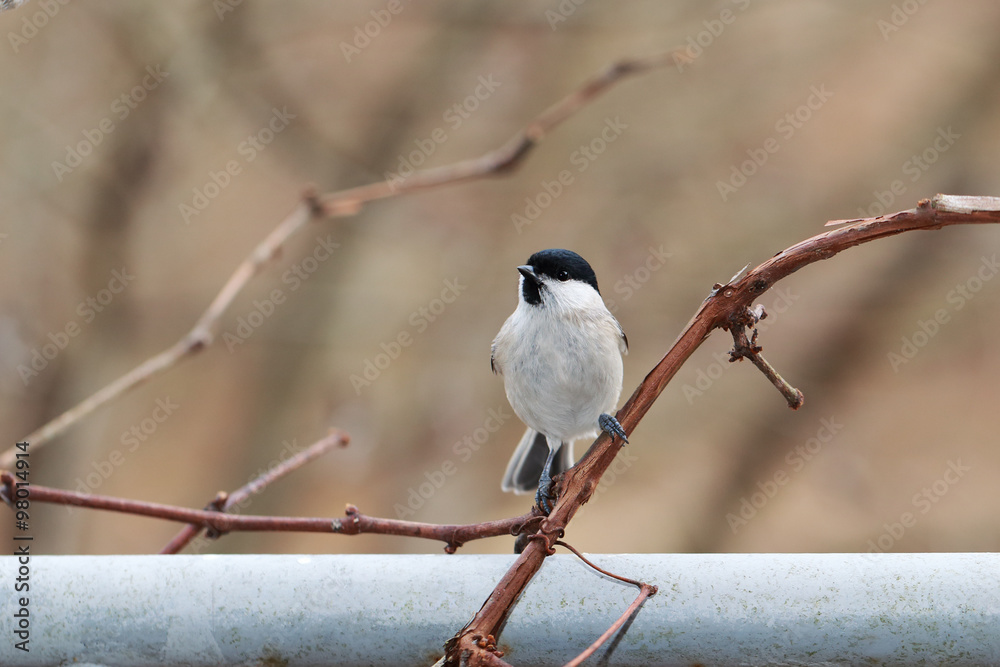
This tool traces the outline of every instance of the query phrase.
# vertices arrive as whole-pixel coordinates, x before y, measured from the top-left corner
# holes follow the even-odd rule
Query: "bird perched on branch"
[[[627,339],[618,321],[607,309],[600,294],[595,273],[587,261],[571,250],[549,249],[534,253],[523,266],[516,267],[520,275],[517,307],[503,325],[492,344],[491,368],[504,378],[505,391],[513,410],[528,427],[509,463],[502,482],[502,490],[526,494],[537,487],[536,502],[546,514],[552,510],[549,501],[552,477],[574,465],[573,440],[596,437],[600,429],[627,442],[626,433],[613,415],[621,392],[623,373],[622,355],[627,354]]]

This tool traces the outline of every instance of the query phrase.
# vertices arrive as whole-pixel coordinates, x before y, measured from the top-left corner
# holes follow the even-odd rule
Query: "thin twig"
[[[844,226],[807,239],[775,255],[730,284],[712,291],[663,358],[644,379],[616,416],[629,436],[683,364],[715,329],[728,328],[732,317],[745,311],[778,281],[812,263],[829,258],[851,247],[913,230],[932,230],[951,225],[1000,223],[1000,198],[938,195],[930,200],[921,200],[916,208],[885,216],[847,221]],[[473,661],[477,648],[468,638],[472,635],[499,635],[517,600],[541,566],[550,549],[580,507],[590,499],[600,480],[622,446],[603,433],[594,442],[581,460],[563,475],[559,494],[549,515],[540,525],[538,539],[532,539],[499,582],[483,606],[470,622],[446,643],[447,665]]]
[[[633,602],[623,613],[597,640],[577,657],[565,665],[565,667],[576,667],[592,655],[606,642],[636,613],[647,598],[653,596],[657,591],[657,587],[644,583],[639,583],[640,591],[637,597]]]
[[[626,577],[612,573],[596,565],[575,548],[564,541],[557,540],[555,544],[569,550],[587,565],[601,574],[634,586],[640,589],[640,593],[636,600],[630,605],[619,619],[589,647],[565,667],[576,667],[589,657],[619,630],[631,616],[636,613],[645,599],[656,594],[658,587]]]
[[[324,196],[321,201],[324,207],[353,208],[370,201],[493,175],[504,175],[519,167],[530,151],[552,130],[625,77],[645,72],[674,62],[673,58],[683,52],[678,50],[641,58],[623,60],[610,66],[586,82],[575,91],[541,113],[523,129],[498,148],[478,157],[439,167],[421,170],[405,178],[399,177]]]
[[[201,351],[213,343],[219,320],[238,294],[254,275],[260,272],[264,265],[276,256],[287,239],[316,215],[318,210],[313,194],[307,193],[304,199],[251,253],[237,268],[191,330],[174,345],[145,361],[25,437],[35,451],[85,416],[114,399],[169,368],[184,358]],[[15,452],[11,448],[0,455],[0,468],[9,468]]]
[[[779,391],[786,400],[790,408],[798,410],[804,403],[804,396],[802,392],[787,382],[761,354],[762,348],[756,343],[758,334],[756,328],[753,329],[752,338],[747,338],[746,329],[752,327],[760,320],[766,318],[766,313],[761,305],[754,311],[746,308],[744,313],[732,317],[729,327],[734,343],[734,347],[730,354],[729,362],[734,362],[744,358],[749,359],[772,383]]]
[[[352,216],[360,212],[366,203],[415,191],[441,187],[495,175],[506,175],[519,166],[546,134],[623,78],[668,64],[678,52],[670,52],[649,57],[622,61],[610,67],[543,112],[502,146],[481,156],[445,166],[418,171],[407,178],[378,182],[329,194],[320,198],[310,191],[305,194],[304,199],[250,254],[238,267],[189,333],[171,347],[152,357],[20,440],[29,441],[34,451],[98,408],[213,343],[220,318],[252,277],[277,255],[284,243],[310,220],[326,217]],[[11,468],[16,451],[12,448],[0,455],[0,469]]]
[[[334,447],[344,447],[349,444],[350,438],[348,434],[335,428],[328,435],[294,456],[272,468],[231,494],[224,507],[224,511],[235,505],[243,503],[247,498],[260,492],[268,485],[315,459],[319,457]]]
[[[747,355],[747,357],[772,383],[779,391],[785,399],[789,407],[796,410],[804,404],[804,396],[802,392],[786,381],[762,355],[758,352]]]
[[[636,580],[612,573],[598,566],[588,559],[580,552],[575,548],[569,544],[561,540],[557,540],[555,544],[563,547],[569,550],[587,565],[596,571],[606,576],[640,588],[645,584]]]
[[[330,434],[288,459],[271,468],[230,494],[221,492],[206,506],[205,510],[226,512],[235,506],[240,505],[251,496],[261,492],[268,485],[308,463],[335,447],[345,447],[350,441],[349,435],[339,430],[333,430]],[[160,554],[176,554],[186,546],[201,532],[203,526],[188,524],[161,549]]]
[[[30,490],[31,502],[43,502],[119,512],[196,525],[220,533],[247,531],[312,532],[350,535],[367,534],[380,534],[413,537],[444,542],[449,553],[468,541],[513,534],[522,529],[525,523],[537,519],[532,514],[472,524],[444,525],[369,517],[358,512],[357,508],[349,505],[344,517],[334,518],[246,516],[228,514],[217,511],[196,510],[168,505],[71,491],[32,484]],[[15,476],[7,470],[0,473],[0,496],[13,497]]]

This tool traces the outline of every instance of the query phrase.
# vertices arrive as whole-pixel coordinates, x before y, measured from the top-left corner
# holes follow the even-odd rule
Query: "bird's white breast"
[[[598,294],[587,286],[600,305],[596,309],[591,302],[586,308],[530,306],[522,301],[501,329],[494,344],[494,358],[499,371],[503,374],[507,397],[519,418],[535,430],[565,442],[584,437],[593,437],[598,431],[598,418],[603,413],[613,413],[620,395],[623,372],[622,358],[623,344],[618,324],[604,306]]]

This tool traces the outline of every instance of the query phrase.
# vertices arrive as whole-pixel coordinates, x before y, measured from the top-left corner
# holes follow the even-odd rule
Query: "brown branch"
[[[317,532],[349,535],[368,534],[380,534],[412,537],[441,541],[446,544],[446,551],[452,552],[463,544],[474,540],[513,534],[524,529],[525,524],[538,519],[531,513],[516,517],[473,524],[443,525],[370,517],[359,513],[356,507],[349,505],[344,517],[333,518],[248,516],[233,515],[211,510],[197,510],[162,504],[77,492],[30,484],[30,498],[31,502],[42,502],[118,512],[190,524],[221,534],[241,531]],[[7,503],[13,497],[15,478],[11,471],[0,471],[0,495]]]
[[[464,544],[473,540],[520,533],[529,525],[537,526],[540,522],[540,517],[530,512],[524,515],[500,520],[461,525],[443,525],[413,522],[371,517],[361,514],[356,506],[348,505],[344,517],[333,521],[334,528],[333,532],[349,535],[354,535],[366,533],[415,537],[446,542],[445,552],[453,553]]]
[[[308,463],[335,447],[345,447],[350,441],[349,435],[339,430],[333,430],[330,434],[285,461],[281,462],[230,494],[221,492],[206,506],[205,510],[226,512],[235,506],[240,505],[251,496],[261,492],[268,485]],[[160,554],[176,554],[201,532],[202,527],[194,524],[188,524],[161,549]]]
[[[671,63],[677,51],[648,57],[624,60],[610,67],[543,112],[501,147],[478,157],[439,167],[417,171],[408,178],[378,182],[337,192],[320,197],[311,191],[306,193],[303,200],[250,254],[237,268],[219,293],[191,330],[182,339],[166,350],[152,357],[20,440],[30,442],[34,451],[64,431],[71,425],[100,407],[213,343],[220,318],[252,277],[277,255],[286,241],[310,220],[355,215],[369,202],[421,190],[426,190],[509,173],[519,166],[545,135],[623,78]],[[0,469],[11,467],[16,451],[12,448],[0,454]]]
[[[812,263],[829,258],[851,247],[913,230],[935,230],[950,225],[1000,223],[1000,198],[939,195],[930,200],[921,200],[916,208],[886,216],[835,222],[844,226],[807,239],[775,255],[742,277],[713,289],[667,353],[645,378],[616,416],[628,435],[632,432],[682,365],[715,329],[728,328],[734,316],[741,314],[778,281]],[[550,514],[496,587],[475,617],[446,644],[446,664],[457,665],[462,658],[474,663],[476,647],[469,639],[472,635],[497,637],[518,599],[569,522],[581,506],[588,501],[622,445],[602,433],[591,446],[580,462],[565,473],[557,486],[559,495]]]

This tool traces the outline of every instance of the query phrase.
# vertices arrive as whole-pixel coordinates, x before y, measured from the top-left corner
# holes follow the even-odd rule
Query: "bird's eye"
[[[565,270],[560,270],[556,276],[558,280],[564,282],[570,279],[569,273]]]

